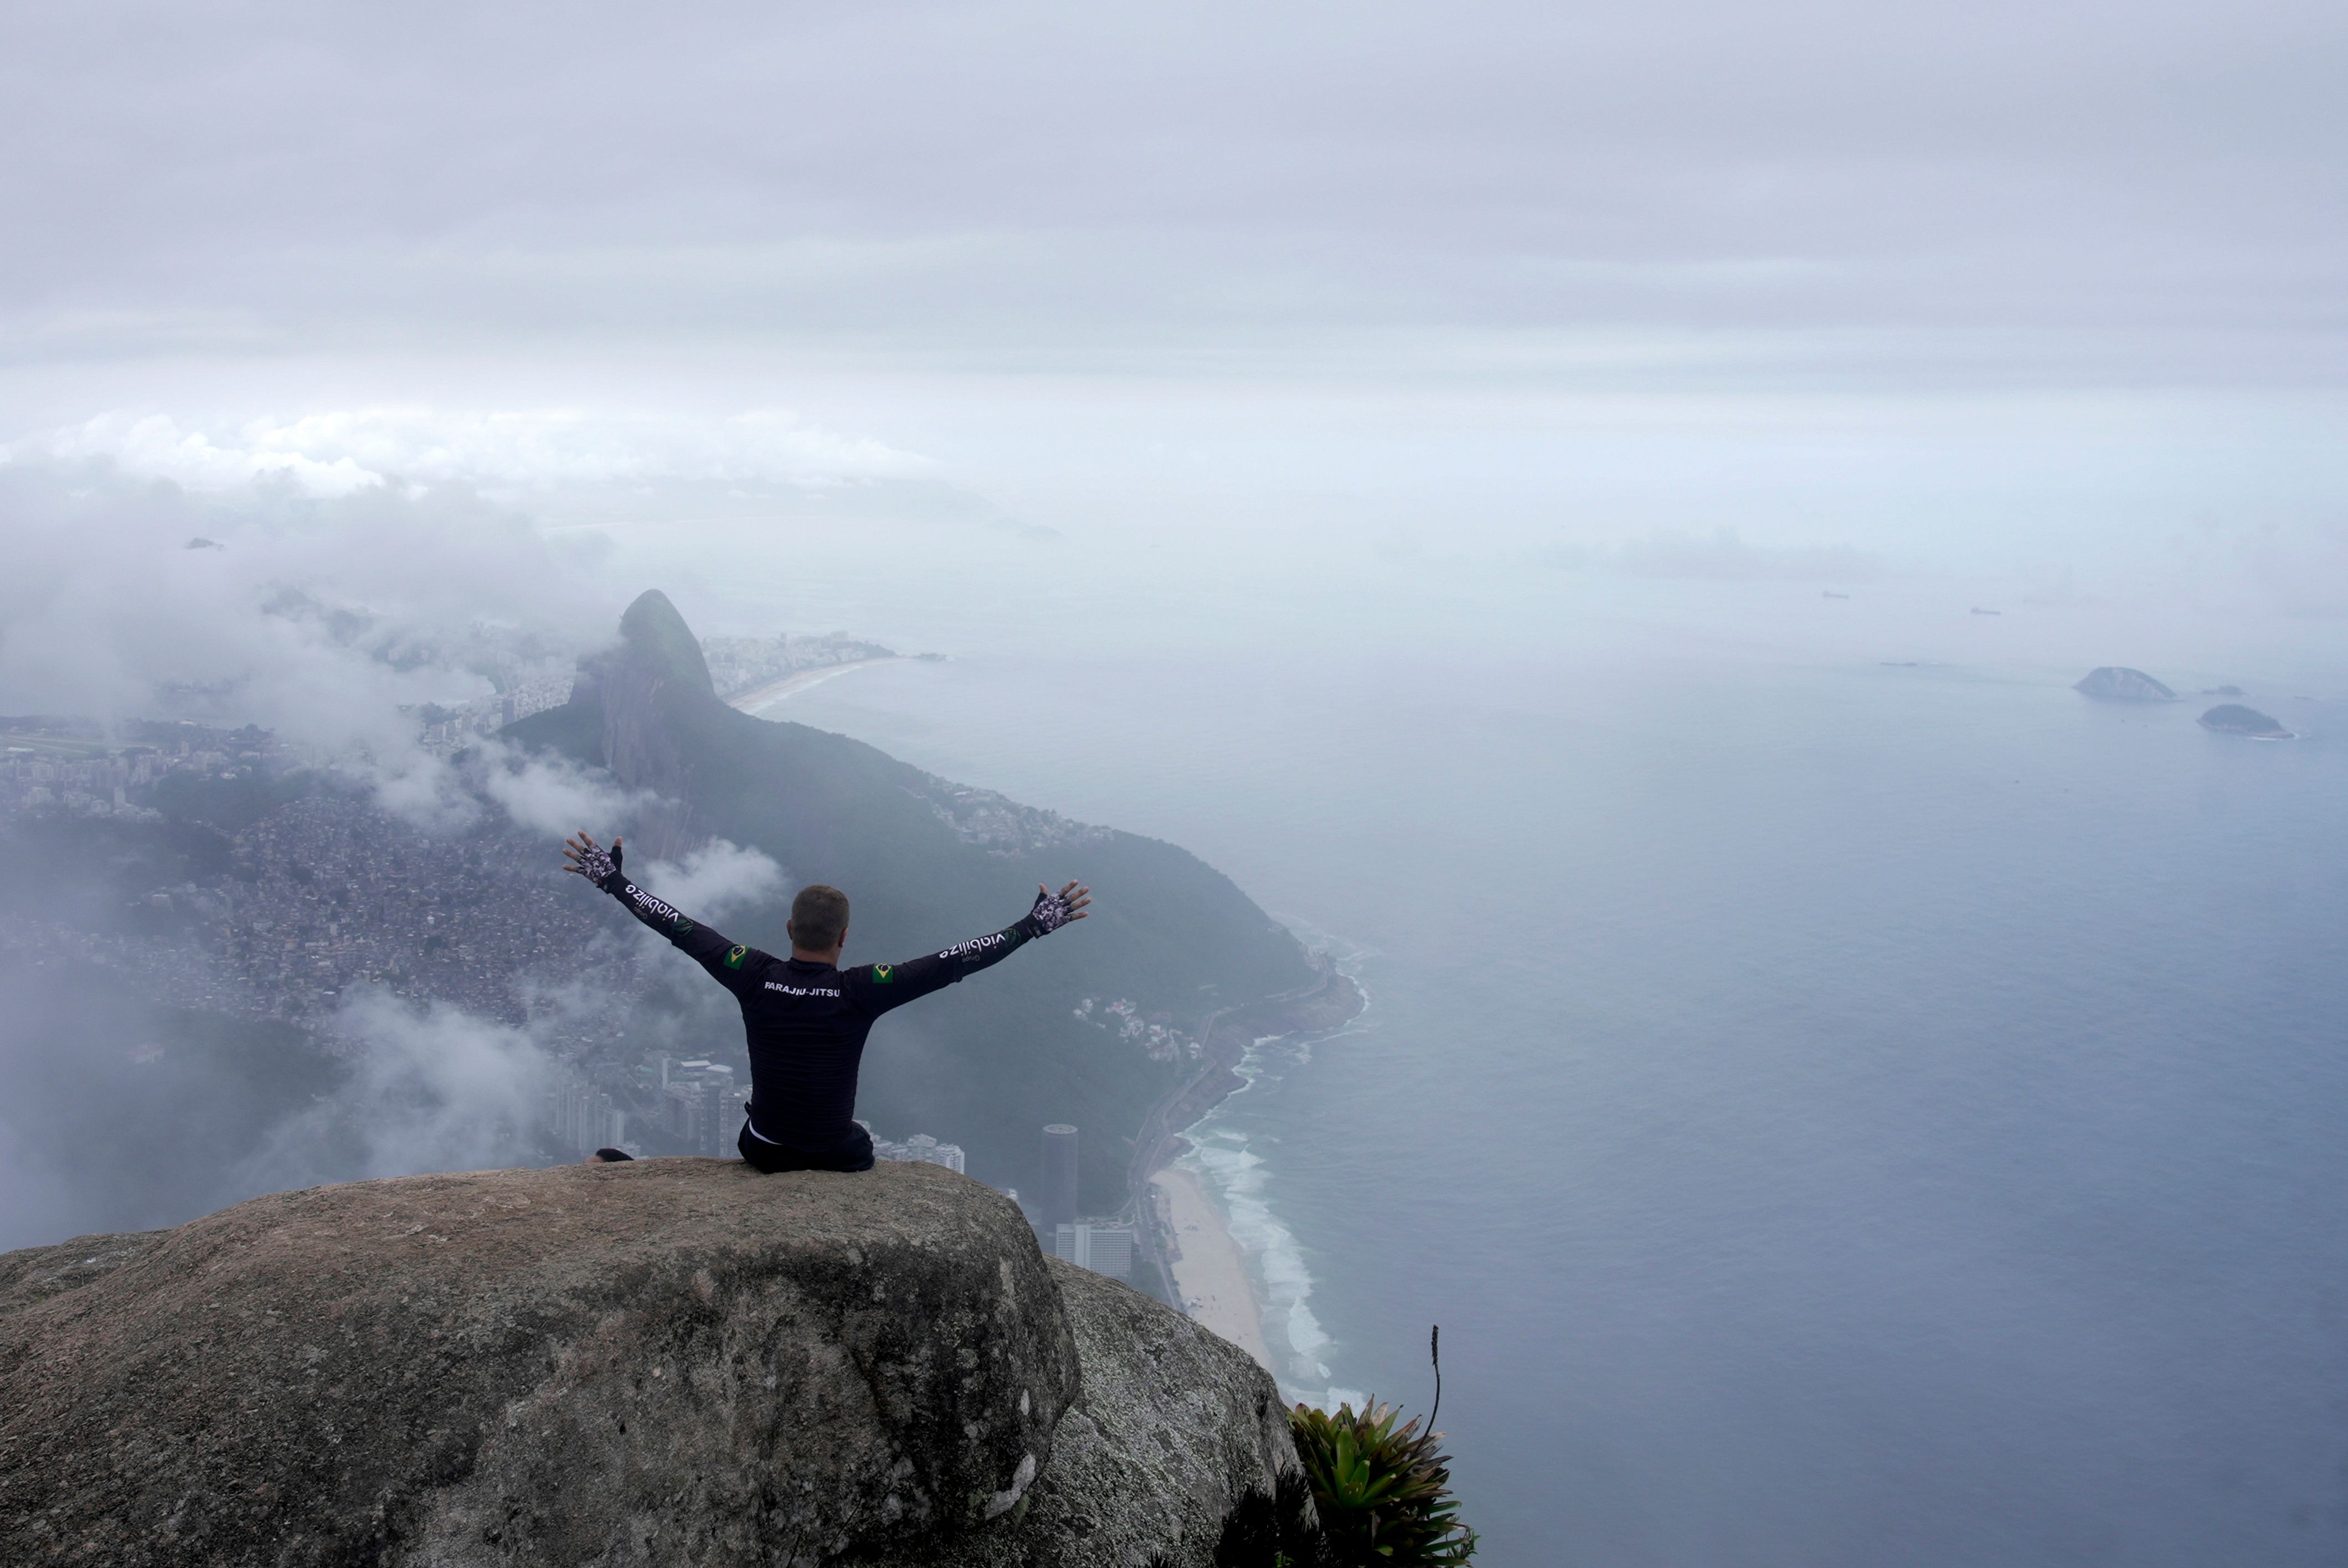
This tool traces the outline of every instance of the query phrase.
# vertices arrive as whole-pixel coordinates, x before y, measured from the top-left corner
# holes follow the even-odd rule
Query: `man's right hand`
[[[620,876],[623,853],[622,838],[615,836],[608,850],[599,846],[589,834],[582,829],[575,838],[565,842],[565,870],[586,878],[593,885],[608,891],[613,881]]]
[[[1036,936],[1047,935],[1066,924],[1085,918],[1089,902],[1089,888],[1071,880],[1056,895],[1039,883],[1036,900],[1027,917],[1034,927]]]

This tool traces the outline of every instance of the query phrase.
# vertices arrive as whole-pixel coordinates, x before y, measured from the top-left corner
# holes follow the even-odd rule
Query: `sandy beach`
[[[750,689],[726,700],[729,705],[740,711],[755,714],[761,709],[797,692],[850,671],[880,663],[900,661],[895,659],[874,658],[821,666],[797,671],[788,677]]]
[[[1222,1337],[1241,1348],[1268,1370],[1274,1370],[1262,1327],[1261,1309],[1252,1289],[1243,1255],[1193,1174],[1169,1166],[1150,1178],[1165,1207],[1179,1250],[1171,1264],[1176,1285],[1189,1316]]]

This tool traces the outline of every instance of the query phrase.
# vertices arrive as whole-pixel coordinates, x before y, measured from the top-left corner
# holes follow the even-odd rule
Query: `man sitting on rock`
[[[786,927],[793,948],[788,961],[730,941],[638,887],[622,873],[623,842],[616,836],[607,851],[583,831],[565,845],[566,867],[617,898],[636,917],[690,956],[739,999],[747,1034],[753,1088],[748,1117],[736,1143],[744,1159],[761,1171],[865,1171],[874,1164],[872,1140],[853,1119],[859,1066],[869,1030],[881,1014],[994,964],[1029,940],[1086,917],[1089,890],[1071,881],[1055,895],[1041,886],[1028,914],[1004,929],[904,963],[838,968],[849,925],[849,900],[838,888],[815,884],[798,892]]]

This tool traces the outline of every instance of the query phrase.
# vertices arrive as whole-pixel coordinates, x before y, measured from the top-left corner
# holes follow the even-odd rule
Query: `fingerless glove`
[[[1043,893],[1038,897],[1027,917],[1036,936],[1047,935],[1067,923],[1070,917],[1070,906],[1067,900],[1056,894]]]

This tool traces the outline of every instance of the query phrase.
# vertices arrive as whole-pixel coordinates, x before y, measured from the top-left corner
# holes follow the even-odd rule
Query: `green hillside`
[[[1189,1035],[1210,1009],[1307,984],[1315,973],[1303,948],[1225,876],[1175,845],[1129,834],[1082,826],[997,801],[978,815],[1015,815],[1018,829],[979,843],[983,826],[956,825],[957,791],[867,744],[808,726],[749,718],[716,699],[694,635],[664,595],[649,591],[628,610],[618,648],[587,663],[571,703],[511,725],[509,739],[563,753],[685,804],[691,831],[763,849],[783,866],[792,886],[828,881],[849,892],[854,910],[847,962],[900,959],[1001,927],[1025,911],[1036,886],[1079,878],[1095,887],[1097,915],[964,984],[884,1019],[866,1056],[860,1111],[885,1137],[926,1131],[967,1147],[974,1173],[1025,1187],[1035,1179],[1040,1126],[1065,1120],[1083,1129],[1083,1203],[1105,1211],[1122,1204],[1130,1135],[1189,1064],[1151,1062],[1136,1045],[1072,1016],[1083,998],[1126,999]],[[784,952],[785,901],[718,922],[734,939]]]

